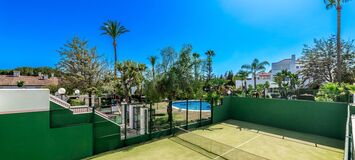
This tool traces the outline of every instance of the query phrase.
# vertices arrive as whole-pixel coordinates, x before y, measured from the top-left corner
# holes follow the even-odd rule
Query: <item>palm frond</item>
[[[156,60],[159,58],[156,56],[151,56],[149,57],[148,58],[148,59],[152,66],[154,66],[156,64]]]
[[[338,5],[336,4],[338,4],[340,0],[324,0],[324,2],[326,5],[326,9],[330,9],[336,6]]]
[[[270,65],[269,62],[265,61],[262,62],[257,65],[260,66],[266,66]]]
[[[117,39],[120,35],[124,33],[129,32],[129,30],[127,29],[122,25],[120,23],[116,21],[108,20],[108,21],[103,23],[103,26],[100,27],[100,30],[103,30],[102,35],[107,35],[114,39]]]
[[[240,67],[243,69],[249,70],[253,67],[251,65],[247,64],[243,65]]]
[[[209,50],[204,54],[211,56],[215,56],[215,52],[213,50]]]

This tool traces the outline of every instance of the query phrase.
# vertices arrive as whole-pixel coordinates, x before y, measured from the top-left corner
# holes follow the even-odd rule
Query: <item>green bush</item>
[[[48,85],[44,87],[48,89],[49,89],[51,94],[55,94],[55,92],[57,92],[59,88],[57,85]]]
[[[354,94],[355,90],[355,85],[348,84],[344,83],[339,84],[330,82],[322,85],[317,94],[315,98],[316,101],[329,102],[347,102],[348,98],[349,98],[349,94]]]
[[[17,86],[21,88],[24,86],[25,82],[23,81],[17,81]]]
[[[85,102],[78,99],[69,99],[68,102],[71,106],[78,106],[85,105]]]

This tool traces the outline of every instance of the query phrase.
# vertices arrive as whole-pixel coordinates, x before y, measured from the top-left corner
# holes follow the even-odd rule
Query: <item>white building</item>
[[[291,55],[291,58],[287,59],[284,59],[280,61],[272,63],[270,72],[262,72],[257,74],[256,77],[256,84],[265,84],[266,81],[269,81],[270,85],[270,88],[278,88],[278,86],[273,80],[273,78],[277,73],[282,71],[283,70],[287,70],[291,72],[291,73],[295,73],[299,72],[302,68],[302,67],[298,60],[296,60],[296,56],[295,55]],[[254,81],[253,77],[247,79],[247,86],[250,85],[254,86]],[[236,82],[236,87],[242,87],[242,81],[238,80]]]

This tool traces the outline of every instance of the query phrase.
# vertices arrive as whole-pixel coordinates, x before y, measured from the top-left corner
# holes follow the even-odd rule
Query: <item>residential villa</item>
[[[287,70],[291,72],[291,73],[295,73],[299,72],[302,68],[302,66],[299,61],[300,60],[296,60],[296,56],[295,55],[291,55],[291,58],[280,60],[282,61],[272,63],[271,66],[271,70],[268,72],[263,72],[257,73],[256,78],[256,84],[265,84],[267,80],[270,84],[270,88],[271,90],[277,88],[278,88],[278,86],[273,80],[273,78],[277,73],[282,71],[283,70]],[[254,85],[254,81],[252,76],[251,78],[248,78],[246,82],[247,84],[247,86],[252,85]],[[242,82],[241,80],[237,80],[236,83],[236,87],[238,88],[242,86]]]
[[[9,89],[18,88],[18,82],[23,81],[24,83],[23,87],[21,88],[43,88],[47,86],[54,85],[58,85],[59,81],[59,78],[55,77],[54,74],[50,74],[52,75],[50,76],[46,74],[39,73],[38,76],[25,76],[21,75],[20,71],[15,71],[14,70],[13,75],[0,75],[0,89]]]

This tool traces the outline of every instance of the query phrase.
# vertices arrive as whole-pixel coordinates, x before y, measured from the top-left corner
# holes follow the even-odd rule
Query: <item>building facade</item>
[[[302,71],[302,66],[296,58],[296,56],[295,55],[291,55],[291,58],[285,59],[282,60],[277,62],[271,63],[271,70],[268,72],[261,72],[256,75],[256,84],[265,84],[267,80],[270,84],[270,88],[272,89],[274,88],[278,88],[278,86],[273,80],[273,78],[277,73],[282,71],[283,70],[287,70],[291,72],[292,73],[298,73],[301,69]],[[249,78],[248,78],[246,82],[247,86],[251,85],[253,86],[254,85],[254,81],[253,77]],[[238,80],[236,82],[236,86],[237,88],[242,87],[242,81]]]

